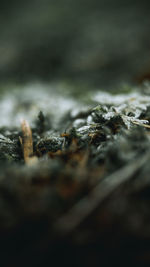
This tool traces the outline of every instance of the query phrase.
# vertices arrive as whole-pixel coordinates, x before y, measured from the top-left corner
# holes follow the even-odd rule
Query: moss
[[[145,244],[149,230],[148,220],[149,216],[149,201],[148,194],[150,190],[149,173],[150,146],[149,137],[149,115],[150,103],[149,94],[140,90],[116,95],[100,91],[93,93],[90,105],[83,101],[69,97],[61,98],[60,94],[52,95],[50,90],[43,90],[41,94],[36,91],[38,95],[17,92],[10,110],[7,114],[9,119],[20,113],[29,117],[32,131],[33,145],[33,155],[37,160],[29,165],[24,162],[21,144],[18,137],[24,137],[20,127],[11,125],[0,127],[0,164],[1,168],[0,179],[0,235],[7,235],[8,241],[16,242],[18,246],[25,244],[21,241],[13,241],[25,232],[29,239],[24,248],[25,254],[28,259],[28,247],[38,252],[37,243],[41,252],[41,244],[47,244],[51,251],[43,249],[43,257],[53,256],[55,248],[59,254],[63,248],[64,243],[69,241],[71,254],[74,247],[80,250],[82,245],[88,253],[90,258],[91,248],[95,242],[95,260],[99,265],[99,247],[105,244],[104,253],[111,253],[112,249],[109,244],[118,234],[116,246],[123,253],[124,249],[120,248],[120,244],[129,245],[131,241],[135,242],[135,234],[139,239],[138,245]],[[138,214],[140,224],[135,223]],[[40,112],[43,102],[45,110]],[[128,241],[123,241],[126,234]],[[5,103],[3,98],[0,104]],[[52,102],[57,99],[57,104]],[[12,247],[7,250],[12,252]],[[65,102],[68,105],[66,109]]]

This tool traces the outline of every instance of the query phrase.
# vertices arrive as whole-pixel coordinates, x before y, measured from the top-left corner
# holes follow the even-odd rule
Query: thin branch
[[[32,132],[30,127],[27,121],[25,120],[23,120],[21,124],[22,132],[22,137],[19,137],[20,142],[22,147],[24,159],[25,163],[30,165],[36,162],[37,160],[37,158],[33,156],[33,147]]]
[[[140,126],[147,128],[149,128],[150,130],[150,125],[149,125],[142,123],[134,121],[131,122],[133,123]]]

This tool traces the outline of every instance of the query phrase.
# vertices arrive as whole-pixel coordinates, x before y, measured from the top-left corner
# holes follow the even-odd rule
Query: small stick
[[[145,128],[149,128],[150,130],[150,125],[149,125],[142,123],[134,121],[131,122],[137,125],[145,127]]]
[[[31,165],[38,160],[37,159],[37,158],[33,156],[33,147],[32,132],[30,127],[27,121],[25,120],[24,119],[21,123],[22,133],[22,139],[20,136],[19,139],[22,147],[24,159],[25,163]]]

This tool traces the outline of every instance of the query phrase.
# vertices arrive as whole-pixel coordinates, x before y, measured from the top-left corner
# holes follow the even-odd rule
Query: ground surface
[[[79,266],[85,267],[114,266],[150,266],[150,181],[149,177],[150,169],[150,86],[147,81],[150,77],[150,36],[149,32],[150,18],[149,14],[150,6],[149,0],[104,1],[92,0],[60,0],[56,1],[38,0],[23,1],[15,0],[9,3],[2,0],[0,11],[0,166],[0,266],[12,267]]]
[[[130,265],[143,266],[150,263],[149,254],[150,245],[149,210],[149,197],[150,183],[149,179],[150,139],[149,135],[150,123],[150,88],[148,84],[140,88],[131,89],[126,87],[122,93],[114,94],[98,91],[79,98],[71,93],[71,88],[61,96],[59,84],[47,85],[28,84],[26,90],[12,90],[12,95],[6,91],[2,94],[0,104],[2,112],[1,120],[0,153],[1,172],[0,177],[0,213],[1,261],[6,266],[47,266],[47,264],[71,266],[109,266],[113,263],[123,266]],[[27,122],[20,122],[25,118]],[[41,85],[43,90],[41,95]]]

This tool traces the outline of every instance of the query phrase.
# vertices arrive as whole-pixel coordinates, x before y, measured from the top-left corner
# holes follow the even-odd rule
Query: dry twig
[[[150,130],[150,125],[144,124],[145,123],[140,123],[136,121],[132,121],[132,123],[133,123],[140,126],[147,128],[149,128]]]
[[[33,156],[33,148],[32,133],[31,129],[27,121],[25,120],[23,120],[21,124],[22,132],[22,137],[19,137],[23,152],[24,160],[26,164],[32,165],[33,163],[37,162],[37,157]]]

